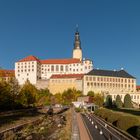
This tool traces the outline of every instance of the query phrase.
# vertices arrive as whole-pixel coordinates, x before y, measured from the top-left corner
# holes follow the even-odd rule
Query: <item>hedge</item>
[[[128,129],[135,126],[140,126],[140,121],[136,116],[130,115],[124,115],[120,117],[117,122],[117,127],[123,130],[127,131],[127,129]]]
[[[95,111],[95,115],[102,117],[102,118],[111,123],[122,130],[129,132],[128,130],[136,126],[137,126],[137,128],[133,134],[131,132],[130,135],[131,133],[134,137],[135,136],[140,139],[140,117],[134,115],[126,114],[128,113],[116,112],[105,108],[101,108]]]

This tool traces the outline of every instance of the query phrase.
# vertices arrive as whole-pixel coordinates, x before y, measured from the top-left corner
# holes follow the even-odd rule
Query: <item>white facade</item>
[[[86,60],[82,61],[78,60],[80,61],[78,62],[74,63],[76,62],[70,63],[68,61],[68,64],[41,64],[41,79],[49,79],[52,75],[61,74],[83,74],[87,73],[93,69],[93,64],[91,60]]]
[[[77,30],[75,34],[75,39],[73,53],[73,58],[67,59],[56,59],[40,60],[34,56],[29,56],[15,63],[15,75],[20,84],[24,84],[27,79],[33,84],[36,84],[38,80],[49,80],[52,75],[61,74],[83,74],[87,73],[93,69],[93,64],[91,60],[87,59],[82,60],[82,52],[80,38],[79,33]]]
[[[15,63],[15,73],[16,79],[18,79],[20,85],[24,84],[27,79],[33,84],[36,84],[38,80],[49,80],[52,75],[61,74],[83,74],[88,72],[92,70],[93,68],[93,66],[92,61],[88,60],[81,61],[77,59],[75,63],[75,59],[66,59],[63,61],[63,59],[54,60],[52,65],[47,63],[51,61],[49,60],[42,61],[40,60],[36,60],[37,58],[33,56],[29,56],[23,59],[18,62]],[[61,64],[62,62],[65,62],[65,64]],[[59,63],[60,60],[60,64]],[[56,65],[55,63],[56,61]],[[46,63],[43,63],[44,62]]]
[[[90,74],[92,75],[84,75],[83,82],[83,92],[86,96],[89,91],[94,91],[96,93],[107,93],[112,94],[129,93],[135,93],[136,91],[136,80],[135,78],[121,77],[110,76],[94,75]]]
[[[36,84],[37,81],[40,77],[41,76],[40,63],[36,61],[25,61],[21,62],[16,62],[15,65],[15,76],[21,86],[23,84],[28,80],[33,84]]]

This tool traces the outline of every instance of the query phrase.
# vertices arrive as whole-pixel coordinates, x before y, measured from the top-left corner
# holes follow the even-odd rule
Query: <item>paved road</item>
[[[136,139],[130,136],[128,136],[124,134],[123,134],[117,130],[113,127],[107,124],[107,123],[96,116],[94,115],[84,114],[86,115],[82,114],[83,121],[85,122],[85,126],[86,126],[93,140],[136,140]]]
[[[92,121],[88,121],[90,120],[84,115],[82,115],[83,119],[85,123],[85,125],[87,128],[90,134],[92,139],[95,140],[107,140],[107,138],[103,135],[101,135],[99,130],[95,128],[95,126],[90,122]]]

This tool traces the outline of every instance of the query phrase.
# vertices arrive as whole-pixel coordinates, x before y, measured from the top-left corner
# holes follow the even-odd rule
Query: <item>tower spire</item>
[[[75,38],[74,43],[73,56],[73,58],[76,58],[82,60],[82,51],[80,37],[78,27],[78,23],[76,26]]]
[[[76,24],[76,29],[75,36],[74,49],[81,49],[81,44],[80,37],[78,29],[78,27],[79,29],[78,24]]]

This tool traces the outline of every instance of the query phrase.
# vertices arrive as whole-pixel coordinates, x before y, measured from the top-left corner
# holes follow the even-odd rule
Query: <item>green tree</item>
[[[66,90],[62,93],[62,98],[63,104],[70,104],[74,101],[76,101],[79,96],[82,96],[82,92],[78,90],[77,90],[74,88]]]
[[[120,96],[118,94],[116,97],[116,104],[117,108],[122,108],[123,107],[123,103]]]
[[[109,108],[112,108],[112,96],[111,95],[107,95],[105,103],[105,106]]]
[[[95,94],[93,98],[93,102],[97,105],[101,106],[99,107],[103,106],[104,100],[104,99],[103,95],[102,95],[98,93],[96,94]]]
[[[54,95],[55,99],[55,103],[60,104],[62,104],[62,94],[61,93],[57,93]]]
[[[89,96],[94,97],[95,93],[93,91],[89,91],[87,94],[87,96]]]
[[[124,98],[124,107],[127,108],[132,108],[133,107],[131,98],[130,94],[126,94]]]
[[[9,82],[8,82],[11,88],[10,93],[11,93],[11,97],[13,101],[12,108],[14,108],[19,105],[20,106],[19,96],[20,90],[21,89],[17,80],[18,79],[12,78],[11,78]]]
[[[11,88],[9,84],[7,82],[1,81],[0,84],[0,109],[2,110],[6,110],[11,109],[11,105],[13,101],[12,102],[11,92]]]
[[[36,101],[37,93],[38,91],[34,85],[33,85],[27,80],[23,86],[20,92],[20,102],[25,106],[27,106],[34,105],[34,104]]]
[[[37,104],[38,106],[45,105],[50,105],[51,103],[51,99],[52,95],[49,90],[50,89],[45,88],[47,89],[41,89],[38,91],[37,98]]]

